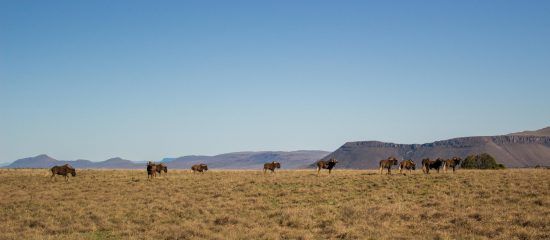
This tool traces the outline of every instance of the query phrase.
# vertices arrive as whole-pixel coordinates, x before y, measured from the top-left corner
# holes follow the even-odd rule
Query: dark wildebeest
[[[383,170],[383,169],[387,169],[387,174],[391,174],[391,169],[392,165],[397,165],[398,161],[395,157],[389,157],[388,159],[380,160],[379,165],[380,174],[382,174]]]
[[[455,172],[456,168],[460,163],[462,159],[458,157],[452,157],[454,158],[445,160],[444,165],[444,172],[447,172],[447,170],[450,166],[453,170],[453,174]]]
[[[402,173],[403,169],[409,170],[409,174],[411,171],[411,170],[415,170],[416,166],[415,162],[411,160],[405,160],[401,162],[399,168],[399,172]]]
[[[328,169],[330,174],[332,169],[333,169],[338,162],[336,159],[332,158],[327,161],[325,161],[321,160],[317,162],[317,175],[319,175],[321,169]]]
[[[147,167],[148,180],[150,177],[151,179],[155,177],[156,177],[157,169],[157,165],[151,162],[148,162]]]
[[[429,174],[429,170],[432,169],[436,169],[439,174],[439,172],[440,168],[442,167],[444,162],[443,159],[439,158],[438,158],[434,161],[433,161],[428,158],[426,158],[422,160],[423,173]]]
[[[269,170],[273,173],[275,173],[275,169],[278,168],[280,169],[281,167],[280,163],[278,162],[273,161],[272,163],[265,163],[264,166],[264,175],[268,169]]]
[[[159,163],[161,164],[156,164],[156,171],[159,175],[160,177],[163,170],[167,175],[167,166],[163,163]]]
[[[205,164],[196,164],[191,167],[191,170],[194,172],[192,173],[199,172],[203,173],[208,170],[208,166]]]
[[[55,177],[55,175],[60,175],[64,176],[65,180],[68,181],[68,176],[69,172],[74,178],[76,175],[76,171],[73,167],[68,164],[64,164],[66,165],[59,166],[55,166],[50,169],[52,173],[51,179]]]

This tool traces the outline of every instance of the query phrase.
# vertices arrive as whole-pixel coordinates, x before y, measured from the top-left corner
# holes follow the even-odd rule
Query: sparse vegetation
[[[145,170],[77,170],[77,176],[66,182],[60,177],[55,181],[50,180],[48,170],[0,170],[0,239],[412,239],[550,239],[550,174],[544,169],[504,170],[498,171],[460,170],[453,174],[423,174],[418,170],[412,174],[378,175],[377,171],[335,170],[330,176],[325,172],[318,178],[315,170],[301,171],[280,171],[275,174],[264,174],[260,171],[210,171],[204,174],[193,174],[189,171],[172,170],[166,175],[149,181]]]
[[[497,163],[497,162],[494,157],[493,158],[490,154],[484,153],[483,154],[475,155],[470,155],[466,157],[463,161],[461,165],[462,168],[467,169],[505,169],[505,166],[502,164]]]

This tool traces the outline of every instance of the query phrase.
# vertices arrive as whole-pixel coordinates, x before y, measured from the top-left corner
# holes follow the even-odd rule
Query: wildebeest
[[[434,161],[430,160],[429,158],[426,158],[422,160],[423,173],[429,174],[429,170],[432,169],[436,169],[438,173],[444,162],[443,159],[439,158],[438,158]]]
[[[398,161],[395,157],[388,157],[388,159],[380,160],[379,165],[380,174],[382,174],[383,170],[383,169],[387,169],[387,174],[391,174],[391,169],[392,165],[397,165]]]
[[[410,170],[415,170],[416,166],[415,162],[409,159],[410,160],[405,160],[401,162],[399,168],[399,172],[402,173],[403,169],[409,170],[410,173],[412,171]]]
[[[454,158],[445,160],[444,165],[444,172],[447,172],[447,170],[450,166],[453,170],[453,174],[455,172],[456,168],[460,163],[462,159],[458,157],[452,157]]]
[[[52,173],[51,179],[55,177],[55,175],[60,175],[64,176],[65,180],[68,181],[68,176],[69,172],[74,178],[76,175],[76,171],[73,167],[68,164],[64,164],[66,165],[59,166],[55,166],[50,169]]]
[[[156,164],[156,171],[159,175],[160,176],[163,171],[167,174],[167,166],[163,163],[159,163],[161,164]]]
[[[148,180],[150,177],[151,179],[155,177],[156,177],[157,169],[157,165],[151,162],[148,162],[147,167]]]
[[[321,160],[317,162],[317,175],[319,175],[321,169],[328,169],[330,174],[332,169],[333,169],[338,162],[336,159],[332,158],[327,161],[325,161]]]
[[[277,168],[281,168],[281,166],[279,162],[274,161],[270,163],[265,163],[264,166],[264,175],[268,169],[269,170],[273,173],[275,173],[275,169]]]
[[[201,172],[202,173],[208,170],[208,166],[205,164],[196,164],[191,167],[191,169],[193,172],[193,173],[197,172]]]

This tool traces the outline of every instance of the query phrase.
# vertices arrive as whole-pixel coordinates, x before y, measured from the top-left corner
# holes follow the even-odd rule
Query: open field
[[[423,175],[420,171],[406,176],[395,174],[391,176],[377,175],[376,171],[336,170],[330,176],[325,172],[318,178],[313,170],[287,171],[264,175],[259,171],[211,171],[204,174],[192,174],[188,171],[169,171],[168,175],[149,181],[144,170],[77,170],[77,176],[66,183],[59,175],[57,181],[50,181],[47,170],[5,170],[0,170],[0,239],[496,239],[550,239],[550,171],[541,169],[476,171],[472,170],[460,170],[455,173]]]

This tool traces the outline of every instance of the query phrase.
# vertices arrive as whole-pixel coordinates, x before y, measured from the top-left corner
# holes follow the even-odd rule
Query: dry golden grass
[[[282,171],[264,176],[260,171],[211,171],[204,174],[193,174],[188,171],[169,171],[169,175],[148,181],[145,171],[117,170],[77,170],[78,175],[67,183],[59,176],[56,182],[49,179],[47,170],[0,170],[0,239],[496,239],[550,239],[550,170],[492,170],[486,171],[460,170],[456,173],[423,175],[420,171],[406,176],[395,174],[391,176],[379,175],[374,171],[336,170],[329,177],[325,171],[319,178],[312,171]]]

